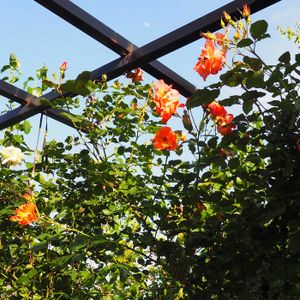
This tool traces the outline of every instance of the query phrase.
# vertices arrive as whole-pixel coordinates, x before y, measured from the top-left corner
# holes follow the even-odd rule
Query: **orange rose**
[[[132,82],[144,81],[142,80],[144,80],[143,75],[143,71],[139,68],[138,68],[133,72],[129,73],[127,76],[127,78],[131,78]]]
[[[224,20],[227,24],[228,23],[232,20],[230,15],[225,11],[223,11],[223,14]]]
[[[244,4],[243,8],[242,15],[245,19],[248,19],[251,13],[250,8],[246,5],[248,4]]]
[[[218,123],[217,130],[221,135],[225,136],[230,134],[235,127],[235,125],[231,123],[234,119],[234,117],[232,114],[228,114],[224,116],[226,117],[220,117],[216,118],[216,120]]]
[[[217,74],[222,68],[225,61],[226,52],[222,50],[217,49],[213,40],[206,40],[205,47],[203,48],[198,61],[194,68],[195,71],[206,80],[207,76],[211,74]]]
[[[216,34],[216,38],[217,44],[221,46],[224,42],[225,36],[225,34],[217,32]]]
[[[28,201],[32,201],[34,197],[33,196],[33,195],[28,193],[24,193],[23,196],[24,199]]]
[[[157,113],[159,113],[163,123],[166,123],[176,112],[177,108],[184,107],[184,104],[179,102],[179,93],[176,89],[172,89],[172,85],[168,85],[162,80],[158,80],[154,85],[154,90],[153,101],[154,101],[156,105],[156,109]]]
[[[160,128],[153,139],[153,144],[155,149],[158,150],[176,150],[177,146],[178,146],[177,141],[177,136],[175,132],[173,132],[171,128],[167,126]]]
[[[37,209],[36,205],[32,202],[28,202],[20,206],[19,208],[15,209],[15,215],[10,217],[9,220],[11,221],[15,221],[19,222],[20,225],[27,225],[38,220],[37,213],[36,214]]]
[[[66,61],[62,63],[60,67],[60,71],[64,72],[65,70],[66,72],[67,66],[68,63]]]
[[[219,117],[225,117],[227,113],[226,109],[221,105],[218,103],[214,101],[210,103],[209,103],[207,107],[209,111],[212,115],[214,118]]]

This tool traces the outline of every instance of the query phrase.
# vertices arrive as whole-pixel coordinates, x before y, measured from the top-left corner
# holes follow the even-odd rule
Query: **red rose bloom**
[[[18,208],[15,211],[15,215],[10,217],[9,220],[11,221],[15,221],[19,222],[20,225],[27,225],[38,220],[37,213],[36,214],[37,209],[36,205],[32,202],[29,202],[22,205]]]
[[[217,49],[213,40],[206,40],[205,46],[202,50],[201,54],[197,63],[194,67],[194,69],[205,80],[209,74],[217,74],[222,68],[223,64],[225,60],[226,53],[222,50]]]
[[[219,117],[225,117],[227,113],[226,109],[221,105],[218,103],[214,101],[209,104],[208,104],[207,108],[214,118]]]
[[[216,120],[218,123],[217,130],[221,135],[225,136],[230,134],[235,127],[235,125],[231,123],[234,119],[234,117],[232,114],[228,114],[224,116],[226,117],[220,117],[216,118]]]
[[[132,82],[144,81],[142,80],[144,80],[143,75],[143,71],[139,68],[138,68],[133,72],[128,74],[127,77],[130,78],[131,78]]]
[[[172,89],[172,85],[168,85],[162,80],[160,80],[155,83],[154,87],[154,91],[153,100],[155,102],[156,106],[156,110],[162,118],[162,122],[165,123],[176,113],[177,108],[184,107],[184,104],[179,102],[179,93],[176,89]]]
[[[153,139],[153,144],[155,149],[158,150],[176,150],[177,146],[178,146],[177,141],[177,136],[175,132],[173,132],[171,128],[167,126],[165,126],[158,130],[154,138]]]
[[[67,63],[68,64],[66,61],[62,63],[60,67],[60,69],[62,72],[66,71],[67,67]]]
[[[251,13],[250,8],[246,5],[248,4],[244,4],[243,7],[242,16],[246,19],[248,19]]]

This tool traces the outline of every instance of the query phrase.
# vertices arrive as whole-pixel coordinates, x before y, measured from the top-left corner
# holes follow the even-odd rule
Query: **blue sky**
[[[0,60],[0,66],[6,64],[10,53],[15,52],[22,64],[22,76],[24,80],[42,66],[48,65],[50,72],[57,71],[62,61],[68,61],[69,67],[67,73],[68,79],[72,79],[83,70],[92,70],[118,57],[117,55],[75,28],[35,2],[31,1],[13,0],[15,1],[2,0],[0,17],[2,30],[0,42],[1,51]],[[141,46],[229,2],[222,0],[201,1],[197,0],[152,0],[151,2],[143,0],[116,1],[82,0],[74,0],[74,2],[104,23],[137,45]],[[294,26],[300,16],[299,0],[284,0],[252,16],[252,20],[265,19],[269,22],[271,37],[259,50],[263,57],[269,62],[275,61],[281,53],[291,48],[291,44],[281,37],[276,26]],[[200,88],[204,85],[203,80],[193,69],[204,42],[200,40],[195,42],[161,58],[159,60]],[[54,121],[52,126],[64,133],[72,133],[67,126],[61,126]],[[154,79],[149,76],[145,80],[150,81]],[[299,51],[294,46],[293,52]]]

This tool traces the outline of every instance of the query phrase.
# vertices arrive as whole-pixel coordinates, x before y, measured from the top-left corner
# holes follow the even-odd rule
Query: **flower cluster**
[[[22,153],[21,149],[18,148],[13,146],[8,146],[10,147],[3,147],[0,152],[2,156],[2,163],[7,165],[8,167],[13,166],[15,166],[21,163],[24,158],[24,154]]]
[[[21,225],[29,225],[29,224],[38,220],[37,213],[37,208],[34,202],[28,202],[24,204],[15,209],[15,215],[10,217],[9,220],[18,222]]]
[[[225,136],[230,134],[235,127],[235,124],[232,123],[234,119],[234,117],[232,114],[228,114],[226,110],[223,106],[218,103],[214,101],[215,102],[210,103],[207,107],[208,110],[216,122],[217,124],[217,130],[221,135]]]
[[[158,80],[154,85],[154,90],[153,101],[155,102],[156,106],[156,110],[158,114],[159,114],[161,118],[163,123],[165,123],[176,113],[177,109],[177,108],[184,107],[184,104],[179,102],[179,93],[176,89],[172,89],[172,85],[168,85],[162,80]]]
[[[226,60],[226,56],[229,45],[228,33],[231,25],[235,30],[234,38],[237,43],[237,41],[247,37],[248,27],[241,32],[244,27],[243,23],[240,21],[235,23],[227,12],[224,12],[224,16],[221,22],[222,27],[225,28],[225,33],[216,33],[215,35],[210,32],[202,33],[202,35],[206,40],[204,48],[202,50],[194,69],[205,81],[207,76],[211,74],[216,74],[221,71],[224,64]],[[250,21],[250,11],[249,7],[245,4],[241,13],[242,16],[247,22],[248,25]]]
[[[220,34],[217,39],[211,33],[211,39],[206,39],[205,46],[202,50],[198,61],[194,67],[194,70],[206,81],[207,76],[211,74],[217,74],[221,70],[226,59],[226,50],[223,46],[221,49],[217,49],[217,45],[221,45],[225,43],[223,41],[225,36]]]
[[[156,105],[156,111],[160,116],[163,123],[167,123],[168,120],[176,113],[178,108],[184,107],[184,104],[179,102],[179,93],[176,89],[172,89],[172,85],[168,85],[162,80],[158,80],[154,85],[154,89],[153,100]],[[176,150],[178,146],[179,141],[184,141],[187,137],[180,131],[173,131],[169,126],[165,126],[157,131],[156,135],[153,140],[153,145],[156,150]]]

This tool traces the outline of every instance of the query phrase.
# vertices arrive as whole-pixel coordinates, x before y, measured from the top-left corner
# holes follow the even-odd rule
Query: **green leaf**
[[[91,72],[87,71],[83,71],[85,72],[80,73],[75,80],[75,85],[84,85],[90,80]]]
[[[263,88],[265,87],[264,74],[261,72],[257,72],[251,71],[247,73],[246,82],[246,84],[245,82],[247,88]]]
[[[33,163],[27,162],[25,163],[26,169],[32,169],[33,165]]]
[[[73,255],[71,253],[70,255],[66,255],[59,257],[56,258],[51,261],[51,265],[58,266],[58,267],[62,267],[64,266],[72,259]]]
[[[229,161],[229,168],[233,170],[239,167],[240,163],[239,159],[237,158],[231,158]]]
[[[300,54],[296,54],[295,57],[296,62],[299,66],[300,64]]]
[[[34,276],[38,274],[38,271],[35,269],[31,269],[27,274],[23,273],[18,279],[18,283],[20,283],[24,284],[30,281]]]
[[[19,248],[17,244],[11,244],[7,247],[9,247],[10,256],[13,257],[15,256],[15,253],[18,248]]]
[[[182,120],[184,128],[190,132],[193,130],[193,126],[190,118],[186,111],[185,111],[183,115]]]
[[[1,73],[6,71],[6,70],[10,69],[10,66],[8,65],[6,65],[2,67],[0,71]]]
[[[35,176],[35,180],[41,184],[45,184],[46,182],[44,177],[41,173],[37,173]]]
[[[17,58],[15,54],[16,53],[11,53],[9,59],[10,68],[14,70],[18,71],[21,65],[20,61]]]
[[[255,40],[259,40],[263,38],[267,31],[268,27],[268,23],[264,20],[259,20],[251,25],[250,30],[251,35]]]
[[[80,73],[76,79],[75,80],[74,88],[74,92],[83,96],[86,96],[91,92],[85,87],[89,80],[90,80],[91,72],[87,71],[83,71],[85,72]]]
[[[52,106],[52,102],[51,102],[45,98],[39,98],[39,103],[38,104],[46,106],[50,106],[51,107]]]
[[[108,216],[113,214],[115,212],[111,212],[113,211],[107,209],[103,209],[102,212],[104,215],[108,215]]]
[[[253,105],[254,101],[252,100],[246,100],[248,101],[244,101],[243,104],[243,110],[245,114],[249,114],[249,112],[251,112],[253,108]]]
[[[262,63],[260,59],[255,58],[246,56],[244,56],[243,61],[247,64],[248,64],[251,69],[255,71],[259,71],[262,67]]]
[[[59,114],[63,116],[64,116],[71,120],[73,123],[77,123],[82,122],[82,118],[81,116],[77,116],[73,114],[64,112]]]
[[[48,243],[49,242],[46,241],[42,242],[35,244],[32,246],[32,250],[35,252],[40,252],[38,251],[46,250],[48,247]]]
[[[209,147],[213,149],[217,147],[218,138],[216,137],[212,137],[214,138],[209,139],[207,143]]]
[[[27,120],[26,119],[23,123],[23,129],[25,134],[29,134],[31,130],[32,126],[30,122]]]
[[[279,58],[278,60],[283,63],[288,64],[289,64],[291,59],[291,55],[289,51],[288,51],[284,53],[279,57]]]
[[[36,71],[36,75],[38,79],[46,79],[47,77],[48,68],[47,66],[43,66],[43,67],[39,69]]]
[[[266,93],[255,90],[250,90],[252,91],[248,91],[242,94],[241,97],[244,101],[251,100],[256,100],[261,97],[263,97],[267,94]]]
[[[245,38],[247,39],[244,39],[238,42],[237,46],[243,48],[241,47],[246,47],[252,45],[253,43],[253,41],[249,38]]]
[[[13,210],[9,208],[4,208],[0,210],[0,216],[5,215],[12,215],[13,214]],[[0,244],[0,248],[1,250],[1,246]]]
[[[200,106],[204,104],[208,104],[215,100],[219,95],[220,94],[220,90],[218,89],[211,90],[205,89],[200,89],[202,90],[197,90],[190,98],[187,102],[186,105],[188,109],[189,109]]]
[[[239,104],[240,102],[240,96],[232,95],[234,96],[231,96],[227,98],[220,100],[219,103],[224,106],[231,106],[235,104]]]
[[[70,93],[74,92],[75,84],[75,80],[68,80],[68,81],[60,86],[61,91],[64,93]]]
[[[43,80],[42,81],[42,82],[45,86],[55,89],[57,88],[57,84],[49,80],[45,79]]]
[[[230,87],[235,87],[241,84],[245,75],[245,71],[238,68],[238,67],[236,68],[228,71],[220,76],[221,81],[226,85]]]

